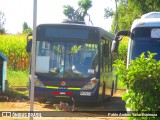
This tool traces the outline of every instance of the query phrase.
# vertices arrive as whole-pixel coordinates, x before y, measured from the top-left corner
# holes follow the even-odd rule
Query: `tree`
[[[90,0],[80,0],[78,3],[79,7],[80,6],[79,10],[80,16],[79,15],[80,19],[79,17],[80,21],[84,21],[84,17],[89,14],[87,12],[92,6],[92,1]]]
[[[65,5],[64,7],[64,11],[63,12],[66,17],[70,20],[75,21],[84,21],[85,16],[90,15],[86,12],[92,7],[92,1],[90,0],[79,0],[78,3],[79,8],[76,10],[71,6],[69,5]]]
[[[4,26],[6,21],[5,15],[4,12],[0,11],[0,34],[4,34],[5,32]]]
[[[76,19],[74,17],[74,11],[75,11],[73,7],[69,5],[65,5],[64,8],[64,12],[63,10],[64,15],[68,17],[68,19],[72,20]]]
[[[23,24],[23,31],[27,29],[28,29],[28,25],[25,21]]]
[[[114,2],[115,2],[116,9],[114,12],[112,8],[107,8],[103,11],[105,11],[105,15],[104,16],[105,18],[114,17],[115,19],[115,23],[114,21],[115,24],[114,29],[114,33],[115,35],[118,31],[118,20],[119,16],[118,13],[119,15],[118,10],[118,4],[119,0],[115,0]]]
[[[131,26],[134,20],[141,17],[143,14],[153,11],[160,11],[160,1],[158,0],[153,0],[155,1],[149,0],[115,0],[115,4],[117,4],[116,10],[114,12],[111,8],[107,8],[105,9],[105,13],[104,17],[106,18],[111,17],[113,17],[113,19],[111,31],[115,33],[120,30],[130,29]]]
[[[32,32],[32,29],[28,26],[27,22],[24,22],[23,24],[23,28],[22,33],[24,34],[28,34]]]
[[[155,1],[151,0],[128,0],[128,2],[133,4],[135,9],[136,8],[142,13],[140,14],[144,14],[152,11],[159,11],[160,9],[160,1],[158,0],[153,0]]]

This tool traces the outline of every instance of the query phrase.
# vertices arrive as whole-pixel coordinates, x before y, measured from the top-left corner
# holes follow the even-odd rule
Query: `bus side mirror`
[[[30,36],[32,36],[32,34],[29,34],[27,37],[27,41],[26,52],[31,53],[32,43],[32,39],[29,39]]]
[[[111,49],[111,53],[118,53],[118,51],[119,41],[113,40],[112,43]]]
[[[107,44],[103,44],[102,50],[103,52],[103,56],[105,57],[109,57],[109,45]]]

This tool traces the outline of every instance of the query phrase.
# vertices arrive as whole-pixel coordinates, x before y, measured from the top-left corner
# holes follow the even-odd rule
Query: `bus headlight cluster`
[[[34,85],[37,87],[45,88],[44,84],[39,80],[37,79],[34,80]]]
[[[37,76],[35,76],[34,82],[34,86],[38,87],[45,88],[44,84],[39,80],[38,81]],[[29,77],[30,83],[31,85],[31,74]]]
[[[94,79],[91,79],[89,83],[88,83],[84,86],[83,86],[81,90],[90,90],[94,88],[95,88],[96,84],[97,86],[98,80],[96,78],[92,78]]]

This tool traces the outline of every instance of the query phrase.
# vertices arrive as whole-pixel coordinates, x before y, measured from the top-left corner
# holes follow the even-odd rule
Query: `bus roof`
[[[48,27],[63,27],[72,28],[85,29],[98,31],[101,38],[106,39],[110,41],[112,41],[114,39],[114,35],[110,33],[102,28],[88,25],[83,24],[79,24],[67,23],[62,23],[58,24],[41,24],[37,26],[37,31],[39,28]]]
[[[131,32],[134,28],[141,27],[160,27],[160,12],[152,12],[142,15],[140,19],[136,19],[133,23],[131,28]]]

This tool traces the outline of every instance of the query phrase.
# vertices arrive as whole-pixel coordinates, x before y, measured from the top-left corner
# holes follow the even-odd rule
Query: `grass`
[[[11,90],[5,93],[11,98],[15,98],[20,99],[25,97],[25,98],[29,95],[29,91],[28,90],[22,91],[17,91]]]
[[[17,86],[15,87],[22,86],[27,86],[28,79],[29,73],[29,71],[28,70],[24,71],[15,71],[8,69],[7,72],[7,79],[10,87],[12,87]]]

